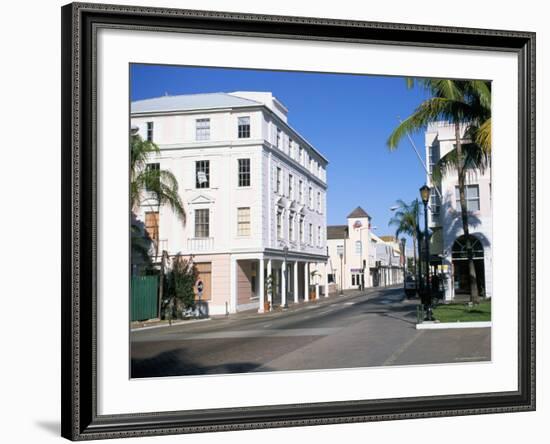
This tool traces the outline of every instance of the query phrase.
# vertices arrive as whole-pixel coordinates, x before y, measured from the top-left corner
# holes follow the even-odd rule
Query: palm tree
[[[411,236],[413,243],[413,249],[415,272],[418,271],[417,257],[416,253],[417,249],[418,235],[418,229],[417,225],[418,215],[418,201],[414,200],[409,204],[400,199],[396,201],[396,209],[394,215],[390,220],[388,224],[396,227],[395,235],[397,239],[402,233]]]
[[[163,205],[168,205],[180,220],[184,223],[186,216],[178,189],[178,183],[176,177],[169,171],[158,168],[152,168],[148,166],[152,156],[159,154],[160,151],[157,145],[150,141],[143,140],[139,134],[131,134],[130,171],[130,191],[131,209],[134,214],[139,206],[144,204],[155,205],[157,210]],[[138,253],[143,253],[143,242],[136,233],[138,231],[132,228],[132,247]],[[158,255],[158,242],[155,246],[157,257]],[[155,197],[151,203],[150,196]]]
[[[411,115],[397,126],[388,139],[387,144],[390,150],[395,150],[399,142],[405,135],[424,129],[428,123],[443,120],[450,122],[454,127],[456,144],[454,148],[441,159],[435,169],[433,180],[437,183],[441,176],[452,170],[457,172],[462,225],[466,241],[466,249],[468,253],[469,282],[471,302],[479,304],[479,292],[469,229],[467,204],[465,197],[465,184],[467,171],[472,169],[483,170],[489,165],[491,146],[491,94],[490,83],[486,81],[472,81],[441,79],[407,79],[407,84],[410,89],[415,83],[426,89],[431,97],[421,103]]]

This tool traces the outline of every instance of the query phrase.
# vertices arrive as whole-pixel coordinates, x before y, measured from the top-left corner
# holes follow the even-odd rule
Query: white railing
[[[187,238],[187,249],[190,251],[208,251],[213,249],[214,244],[212,236],[207,238]]]

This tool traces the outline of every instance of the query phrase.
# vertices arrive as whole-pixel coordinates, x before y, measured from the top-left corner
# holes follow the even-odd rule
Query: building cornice
[[[276,120],[278,124],[285,127],[292,135],[295,140],[306,146],[320,158],[325,162],[325,167],[329,162],[327,158],[325,157],[309,142],[305,138],[286,122],[279,117],[276,113],[267,106],[263,104],[257,105],[247,105],[228,107],[217,107],[186,110],[163,111],[145,112],[135,112],[130,114],[131,118],[164,117],[162,116],[193,115],[211,113],[216,113],[231,112],[235,110],[242,111],[263,111],[275,120]]]

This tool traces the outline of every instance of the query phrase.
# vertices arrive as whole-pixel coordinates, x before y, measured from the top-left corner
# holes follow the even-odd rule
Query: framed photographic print
[[[62,436],[76,440],[524,411],[535,409],[535,37],[534,33],[122,6],[73,3],[62,7],[62,231]]]

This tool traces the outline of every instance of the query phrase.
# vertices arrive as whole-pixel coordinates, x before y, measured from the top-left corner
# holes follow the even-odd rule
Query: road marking
[[[272,325],[272,323],[268,323],[264,325],[264,328],[266,328]]]
[[[403,344],[397,350],[392,353],[388,359],[384,361],[383,366],[390,365],[394,364],[394,363],[404,351],[412,345],[412,344],[426,331],[422,330],[417,335],[413,335],[410,339]]]
[[[346,302],[344,303],[342,304],[344,305],[354,305],[358,302]]]

